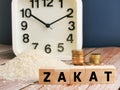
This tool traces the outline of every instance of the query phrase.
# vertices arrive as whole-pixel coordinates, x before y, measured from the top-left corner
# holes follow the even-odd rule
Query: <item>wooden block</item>
[[[116,68],[113,66],[105,66],[101,65],[103,66],[71,66],[68,68],[47,69],[40,69],[39,72],[40,76],[39,74],[39,83],[42,84],[79,84],[92,83],[96,84],[94,83],[106,83],[104,84],[110,83],[114,83],[116,79]]]
[[[82,84],[86,83],[85,78],[85,67],[83,66],[71,66],[70,69],[70,84]]]
[[[69,84],[69,77],[70,73],[69,75],[69,69],[57,69],[55,70],[54,81],[55,79],[54,84]]]
[[[102,76],[102,83],[105,84],[110,84],[115,83],[116,79],[116,68],[113,66],[109,66],[111,65],[107,66],[103,66],[102,69],[101,76],[102,74],[101,78]]]
[[[101,68],[100,70],[101,66],[85,66],[86,71],[85,69],[85,71],[86,75],[85,73],[86,83],[101,83],[102,79],[101,78]]]
[[[40,69],[39,72],[39,83],[42,84],[54,84],[55,81],[53,80],[55,80],[54,75],[55,77],[55,73],[54,69]]]

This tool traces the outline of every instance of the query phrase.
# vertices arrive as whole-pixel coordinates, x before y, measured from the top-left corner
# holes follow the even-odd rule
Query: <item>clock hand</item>
[[[66,15],[56,20],[49,24],[50,25],[51,25],[67,17],[68,17],[69,14]]]
[[[50,28],[50,25],[41,20],[32,14],[31,13],[31,17],[32,17],[37,20],[41,22],[43,24],[48,28]]]

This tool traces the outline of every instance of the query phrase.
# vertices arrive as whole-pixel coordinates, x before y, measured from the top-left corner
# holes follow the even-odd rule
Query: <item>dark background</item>
[[[0,43],[3,44],[11,44],[11,40],[12,42],[11,37],[11,0],[0,0]]]
[[[83,26],[84,27],[83,29],[84,47],[94,47],[111,46],[120,46],[120,0],[83,0],[84,11]],[[11,0],[1,0],[0,3],[0,43],[3,44],[11,44],[12,40],[11,30]]]

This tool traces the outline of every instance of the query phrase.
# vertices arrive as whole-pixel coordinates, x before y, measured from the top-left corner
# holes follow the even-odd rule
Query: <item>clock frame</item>
[[[48,54],[50,54],[63,60],[71,60],[72,56],[71,50],[76,49],[82,49],[82,1],[78,0],[34,0],[13,0],[12,3],[12,30],[13,46],[13,50],[16,55],[17,55],[24,51],[29,50],[40,50],[47,53]],[[36,33],[31,31],[33,30],[35,31],[39,29],[39,28],[46,29],[40,32],[37,31]],[[44,40],[44,42],[36,39],[40,38],[38,37],[40,36],[41,40]],[[36,13],[41,10],[41,11],[39,15]],[[47,13],[45,12],[50,12],[50,14],[52,13],[52,15],[50,15]],[[54,43],[56,43],[56,45],[51,45],[50,42],[53,44]],[[66,28],[67,31],[62,31],[62,30]],[[55,32],[53,34],[49,33],[51,32]],[[38,16],[42,13],[44,13],[40,16]],[[43,33],[39,35],[38,33]],[[60,36],[60,38],[56,38],[59,36]],[[46,30],[46,36],[45,33],[44,33]],[[63,27],[65,28],[60,28]],[[65,37],[65,42],[64,40]],[[24,4],[25,2],[25,6]],[[66,23],[67,21],[67,25]]]

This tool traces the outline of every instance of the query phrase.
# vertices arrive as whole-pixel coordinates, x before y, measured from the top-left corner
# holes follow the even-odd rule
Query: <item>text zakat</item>
[[[74,67],[73,69],[73,67],[69,69],[40,69],[39,72],[39,83],[42,84],[78,84],[93,83],[114,83],[116,79],[116,68],[113,66],[83,66],[83,67],[81,66],[79,67]]]

